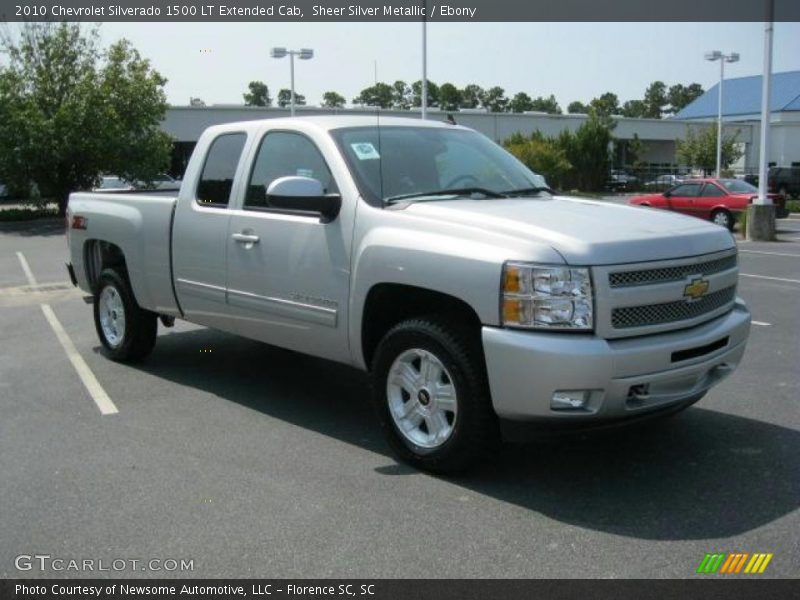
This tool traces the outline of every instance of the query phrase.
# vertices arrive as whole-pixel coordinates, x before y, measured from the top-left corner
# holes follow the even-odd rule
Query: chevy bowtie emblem
[[[684,289],[683,296],[690,300],[696,300],[702,297],[708,290],[709,286],[709,282],[701,278],[698,278],[691,281]]]

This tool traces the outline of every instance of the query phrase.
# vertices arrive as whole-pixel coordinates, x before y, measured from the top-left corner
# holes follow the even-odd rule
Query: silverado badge
[[[684,289],[683,296],[690,300],[696,300],[702,297],[708,290],[710,283],[702,278],[698,278],[692,280]]]

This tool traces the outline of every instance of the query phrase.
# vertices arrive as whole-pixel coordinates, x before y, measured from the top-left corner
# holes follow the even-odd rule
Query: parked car
[[[132,191],[136,188],[131,183],[115,175],[105,175],[100,177],[100,182],[96,187],[92,188],[92,192]]]
[[[135,188],[141,190],[179,191],[180,187],[180,182],[164,172],[154,177],[151,183],[139,182],[134,183]]]
[[[780,193],[782,196],[795,198],[800,196],[800,167],[774,167],[769,169],[768,180],[768,191]]]
[[[628,206],[554,195],[535,174],[493,141],[466,127],[415,119],[332,116],[252,121],[213,126],[200,135],[178,195],[73,193],[67,211],[70,278],[93,299],[94,324],[104,353],[114,361],[142,360],[154,347],[159,319],[168,327],[178,318],[369,371],[377,416],[389,443],[400,458],[422,468],[442,472],[460,469],[492,451],[501,435],[517,440],[539,427],[577,428],[634,422],[686,409],[732,372],[743,356],[750,326],[750,313],[736,294],[738,271],[735,241],[723,228],[669,213],[648,214]]]
[[[652,180],[648,181],[643,184],[643,187],[647,189],[660,190],[665,190],[683,181],[683,177],[675,174],[665,174],[659,176]]]
[[[685,180],[661,194],[652,194],[637,196],[629,200],[629,204],[669,210],[705,219],[732,230],[740,215],[758,194],[758,189],[745,181],[731,178],[725,179],[707,178]],[[785,207],[785,198],[776,194],[768,194],[777,207],[777,218],[784,218],[789,215]]]
[[[623,170],[610,170],[609,177],[606,182],[606,188],[610,191],[618,192],[627,190],[637,185],[639,181],[637,177],[628,173]]]

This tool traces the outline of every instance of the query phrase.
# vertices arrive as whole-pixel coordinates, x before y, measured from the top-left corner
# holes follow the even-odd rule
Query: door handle
[[[232,238],[236,241],[240,243],[249,244],[257,244],[260,240],[259,236],[250,234],[240,233],[233,233]]]

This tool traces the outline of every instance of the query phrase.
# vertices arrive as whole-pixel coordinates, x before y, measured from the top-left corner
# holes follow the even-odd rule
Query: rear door
[[[710,218],[711,213],[714,208],[723,205],[728,205],[727,198],[729,194],[714,182],[706,182],[703,186],[700,195],[696,201],[694,215],[706,219]]]
[[[226,280],[226,253],[228,249],[228,222],[230,217],[229,204],[235,192],[234,182],[241,180],[242,159],[248,136],[243,132],[226,132],[217,136],[209,145],[194,190],[182,191],[176,210],[173,228],[173,261],[175,290],[184,315],[193,322],[223,329],[227,329]]]
[[[692,215],[696,215],[696,200],[700,193],[701,183],[685,183],[677,186],[670,191],[668,199],[669,207],[671,210],[685,214]]]
[[[254,140],[253,159],[240,209],[233,210],[226,237],[228,274],[227,285],[229,309],[237,332],[271,344],[344,362],[349,362],[347,325],[350,271],[350,241],[352,237],[355,203],[343,197],[339,217],[328,223],[322,223],[319,217],[269,205],[265,192],[273,180],[286,176],[303,176],[318,179],[327,193],[339,193],[339,188],[318,145],[309,135],[295,131],[269,130],[258,140]]]

